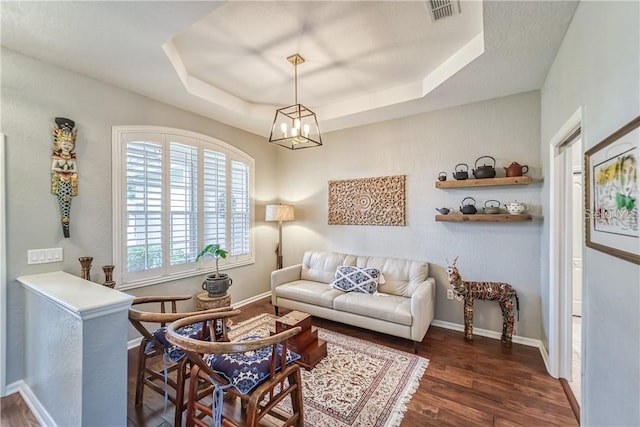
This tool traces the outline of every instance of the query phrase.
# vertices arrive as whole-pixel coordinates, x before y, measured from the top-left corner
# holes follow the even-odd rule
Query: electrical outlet
[[[452,289],[447,289],[447,299],[451,300],[454,299],[454,294]]]

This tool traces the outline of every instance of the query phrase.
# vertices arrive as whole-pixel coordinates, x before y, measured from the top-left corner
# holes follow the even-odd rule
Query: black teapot
[[[476,200],[471,197],[466,197],[466,198],[462,200],[462,205],[460,208],[461,213],[464,214],[476,214],[477,210],[475,206]],[[465,201],[469,199],[472,201],[472,204],[465,204]]]
[[[495,165],[496,163],[494,158],[490,156],[481,156],[476,160],[475,165],[476,170],[472,170],[474,177],[478,179],[493,178],[496,174]],[[483,164],[483,166],[478,167],[478,161],[484,158],[490,158],[493,162],[493,166],[488,166],[490,165]]]
[[[468,177],[468,170],[469,168],[467,164],[461,163],[455,166],[455,170],[452,174],[455,179],[458,180],[466,180]],[[463,171],[461,167],[460,169],[458,168],[462,166],[465,166],[463,167],[467,169]]]

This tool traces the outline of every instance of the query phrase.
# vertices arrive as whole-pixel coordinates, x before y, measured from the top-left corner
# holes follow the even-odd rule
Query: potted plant
[[[209,297],[220,297],[225,296],[228,289],[232,283],[232,279],[226,274],[219,274],[219,258],[225,259],[227,256],[227,251],[221,248],[220,244],[209,244],[200,251],[196,258],[196,262],[200,260],[203,257],[215,257],[216,269],[216,273],[207,275],[205,280],[202,285],[202,288],[207,291]]]

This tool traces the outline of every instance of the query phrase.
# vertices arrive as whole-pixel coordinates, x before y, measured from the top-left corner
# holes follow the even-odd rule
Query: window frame
[[[227,258],[219,260],[220,271],[222,270],[255,263],[255,160],[245,152],[223,141],[209,136],[186,130],[159,126],[133,126],[112,126],[112,227],[113,259],[116,266],[114,279],[117,283],[116,288],[122,290],[138,288],[200,275],[215,272],[215,259],[202,259],[196,263],[186,263],[171,267],[170,257],[163,257],[163,264],[161,268],[132,273],[126,272],[127,252],[126,244],[127,224],[127,207],[126,147],[131,135],[140,134],[142,140],[163,144],[163,165],[162,172],[163,180],[170,180],[171,169],[166,169],[169,154],[168,150],[170,142],[198,146],[197,188],[198,194],[198,248],[204,247],[203,203],[201,199],[204,189],[203,180],[203,150],[206,149],[225,154],[227,207],[231,207],[231,163],[237,161],[247,165],[249,177],[248,184],[248,208],[249,212],[248,235],[249,242],[248,253],[234,256],[230,254]],[[230,229],[233,216],[227,209],[226,223],[227,233],[223,248],[227,249],[231,241]],[[169,250],[164,247],[169,244],[170,228],[166,221],[163,233],[163,253],[167,254]],[[162,216],[166,219],[170,212],[169,199],[165,197],[162,203]],[[167,184],[163,184],[163,194],[166,194]]]

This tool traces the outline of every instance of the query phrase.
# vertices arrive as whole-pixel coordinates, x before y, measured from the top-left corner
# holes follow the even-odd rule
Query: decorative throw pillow
[[[205,357],[205,362],[210,366],[212,370],[223,376],[241,393],[245,394],[252,390],[267,379],[269,378],[271,358],[273,346],[272,345],[244,353],[218,354],[212,354]],[[287,349],[285,364],[287,365],[300,358],[300,355]],[[281,369],[280,357],[282,350],[282,344],[277,344],[277,349],[276,372]],[[241,339],[238,341],[248,341],[263,338],[257,335],[253,335]]]
[[[350,291],[373,294],[377,291],[379,281],[380,271],[374,268],[361,268],[349,266],[338,266],[336,273],[335,280],[332,284],[333,288],[341,290],[345,292],[352,292]]]

